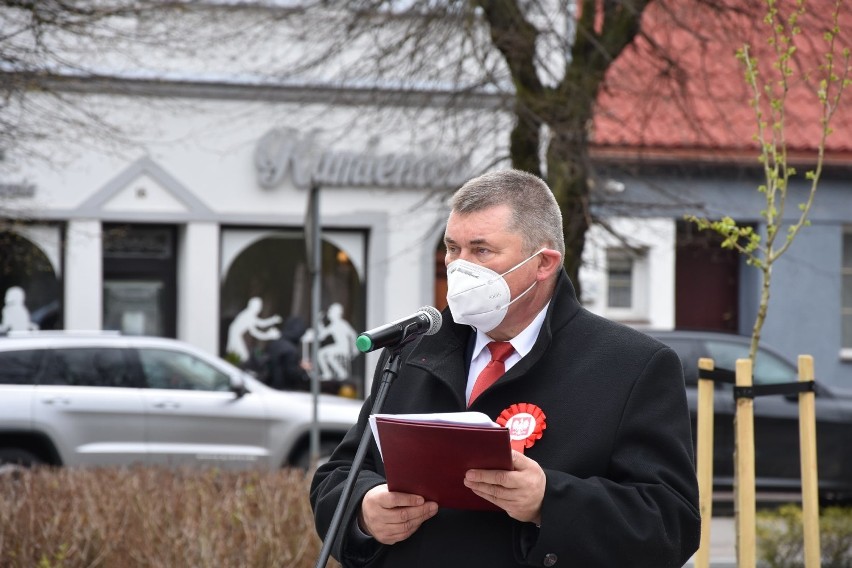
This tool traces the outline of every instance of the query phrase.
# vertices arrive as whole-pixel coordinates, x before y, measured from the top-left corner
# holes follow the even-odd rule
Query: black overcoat
[[[358,546],[350,535],[354,514],[365,492],[384,481],[382,462],[373,443],[354,489],[341,531],[332,552],[346,566],[421,568],[541,566],[659,568],[682,566],[699,546],[700,519],[690,424],[680,361],[671,349],[635,330],[594,315],[580,306],[569,278],[561,273],[540,334],[532,350],[475,401],[470,410],[480,411],[495,419],[507,406],[523,402],[539,405],[547,417],[543,437],[524,453],[542,466],[547,478],[540,527],[511,519],[506,513],[441,510],[406,540],[387,547],[371,540]],[[471,329],[454,323],[447,309],[439,333],[421,338],[404,348],[399,375],[391,387],[382,413],[452,412],[465,410],[466,355]],[[310,489],[318,533],[325,536],[371,408],[368,398],[358,421],[327,463],[316,472]],[[373,397],[380,381],[385,353],[373,381]]]

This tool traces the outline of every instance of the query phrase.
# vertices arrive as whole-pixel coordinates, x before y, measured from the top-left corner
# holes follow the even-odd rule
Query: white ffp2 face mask
[[[451,262],[447,267],[448,290],[447,299],[455,323],[468,324],[485,333],[495,329],[503,320],[510,305],[522,297],[535,286],[536,280],[523,292],[513,299],[510,297],[511,293],[504,276],[515,270],[546,249],[542,249],[503,273],[499,274],[489,268],[461,259]]]

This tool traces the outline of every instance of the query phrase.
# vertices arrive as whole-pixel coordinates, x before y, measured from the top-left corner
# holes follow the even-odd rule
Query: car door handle
[[[153,404],[153,408],[164,409],[175,409],[180,408],[180,403],[173,401],[160,401]]]
[[[53,397],[49,398],[42,399],[43,404],[55,405],[53,404],[60,405],[70,405],[70,398],[64,397]]]

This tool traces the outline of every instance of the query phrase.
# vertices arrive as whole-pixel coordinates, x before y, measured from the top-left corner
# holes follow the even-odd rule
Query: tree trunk
[[[579,277],[586,232],[592,223],[589,208],[588,159],[587,160],[588,145],[584,135],[580,141],[574,137],[576,131],[557,131],[553,135],[549,148],[547,160],[548,167],[547,180],[562,211],[565,248],[564,266],[576,289],[579,298],[581,291]]]
[[[524,4],[515,0],[478,0],[474,3],[481,8],[488,24],[493,44],[502,54],[510,71],[515,89],[514,109],[516,122],[511,134],[510,147],[513,167],[541,175],[539,152],[541,145],[542,124],[550,127],[551,137],[547,152],[547,180],[562,211],[566,251],[564,265],[577,290],[581,294],[579,275],[586,232],[592,223],[589,205],[589,150],[588,129],[600,85],[610,64],[634,39],[639,30],[640,18],[650,0],[636,0],[632,2],[599,2],[588,0],[580,2],[578,32],[574,39],[570,63],[566,62],[565,75],[557,86],[542,84],[538,74],[536,48],[541,31],[525,18]]]

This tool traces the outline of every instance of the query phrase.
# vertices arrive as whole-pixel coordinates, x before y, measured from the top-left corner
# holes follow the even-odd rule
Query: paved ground
[[[713,517],[711,520],[711,531],[710,540],[711,544],[710,553],[710,564],[712,568],[736,568],[736,545],[734,523],[734,517]],[[691,559],[684,567],[693,567],[695,562]]]
[[[735,522],[733,514],[734,508],[733,500],[734,496],[732,492],[714,492],[713,515],[711,522],[711,535],[710,564],[711,568],[736,568],[736,543]],[[774,508],[780,505],[788,503],[801,503],[800,495],[796,493],[757,493],[757,511]],[[694,557],[683,567],[686,568],[694,567]]]

